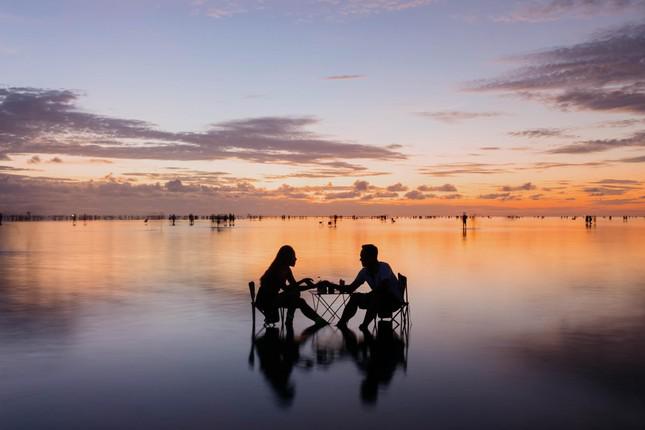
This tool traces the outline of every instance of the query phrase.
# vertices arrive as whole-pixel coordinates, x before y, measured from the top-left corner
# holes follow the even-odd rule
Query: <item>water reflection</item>
[[[565,374],[611,394],[619,395],[625,400],[637,400],[645,407],[645,311],[631,315],[596,319],[586,324],[570,324],[565,321],[555,330],[524,338],[518,345],[519,357],[534,366],[561,374]]]
[[[313,325],[302,331],[299,336],[295,337],[293,326],[288,325],[282,334],[278,327],[266,327],[259,336],[253,336],[249,363],[253,369],[255,362],[255,355],[257,355],[259,363],[259,369],[274,392],[280,406],[291,406],[295,395],[295,387],[290,378],[295,365],[303,369],[310,369],[314,363],[313,359],[301,356],[300,349],[311,336],[323,326]]]
[[[360,335],[347,327],[338,328],[313,325],[305,329],[296,337],[293,327],[288,325],[284,328],[266,327],[252,337],[249,361],[251,369],[255,368],[257,356],[259,370],[272,390],[279,405],[283,407],[292,406],[296,394],[296,388],[291,376],[294,368],[309,372],[318,368],[327,369],[338,363],[349,360],[354,364],[362,379],[359,390],[361,402],[372,406],[378,402],[379,391],[387,388],[398,370],[407,371],[407,355],[409,343],[409,326],[393,327],[392,321],[381,320],[372,330],[362,330]],[[308,356],[301,351],[310,342],[311,352]]]
[[[645,428],[645,343],[645,222],[598,219],[596,228],[585,229],[584,219],[476,219],[476,226],[469,219],[466,241],[458,218],[445,219],[381,221],[339,219],[335,228],[327,228],[327,219],[240,221],[232,228],[212,229],[209,220],[178,222],[174,228],[166,221],[133,222],[23,223],[4,225],[0,229],[0,424],[1,429],[138,428],[145,429],[210,428],[215,422],[223,428],[254,428],[262,421],[281,429],[299,428],[315,419],[314,427],[342,429],[399,427],[424,428],[431,424],[438,428]],[[303,330],[309,322],[297,312],[293,332],[271,330],[252,334],[248,282],[260,278],[279,246],[287,242],[299,250],[296,278],[353,279],[362,243],[376,243],[384,260],[409,277],[410,306],[414,308],[414,343],[397,328],[364,333],[327,327],[317,330]],[[349,323],[354,330],[362,314]]]

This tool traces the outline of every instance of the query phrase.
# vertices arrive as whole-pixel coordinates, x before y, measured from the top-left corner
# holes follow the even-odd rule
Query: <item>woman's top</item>
[[[281,289],[287,289],[287,280],[293,279],[293,275],[289,266],[281,268],[270,269],[263,275],[260,281],[260,287],[258,291],[256,303],[259,308],[270,306],[274,303]]]

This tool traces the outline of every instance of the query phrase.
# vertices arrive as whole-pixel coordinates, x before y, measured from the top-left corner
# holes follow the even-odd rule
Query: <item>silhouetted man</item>
[[[378,248],[372,244],[362,245],[360,260],[363,267],[351,284],[345,286],[328,283],[341,292],[351,294],[350,298],[337,325],[341,327],[346,326],[348,321],[354,316],[358,308],[366,310],[365,316],[360,328],[365,329],[376,316],[378,312],[390,312],[400,306],[403,301],[403,292],[396,277],[388,263],[378,261]],[[366,281],[371,289],[369,293],[354,293]]]

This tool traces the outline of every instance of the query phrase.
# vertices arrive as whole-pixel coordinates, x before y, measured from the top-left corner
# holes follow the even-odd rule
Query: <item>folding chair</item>
[[[394,309],[379,310],[377,319],[380,321],[389,319],[398,327],[400,326],[404,328],[408,327],[410,313],[409,310],[409,305],[407,283],[407,277],[399,273],[397,274],[400,288],[403,290],[403,295],[404,301]]]
[[[261,309],[257,308],[255,301],[256,297],[256,293],[255,282],[251,281],[248,285],[251,298],[252,310],[253,325],[255,326],[255,312],[256,308],[266,319],[267,316]],[[281,307],[279,309],[280,321],[282,327],[285,319],[284,317],[285,309]],[[275,322],[267,323],[265,321],[264,326],[274,326]]]

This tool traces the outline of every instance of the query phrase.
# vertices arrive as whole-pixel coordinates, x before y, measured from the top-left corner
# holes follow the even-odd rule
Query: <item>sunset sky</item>
[[[483,214],[645,214],[645,2],[641,0],[450,1],[446,0],[306,0],[8,1],[0,3],[0,213],[30,212],[46,214],[87,213],[223,212],[277,214],[452,214],[464,211]]]

